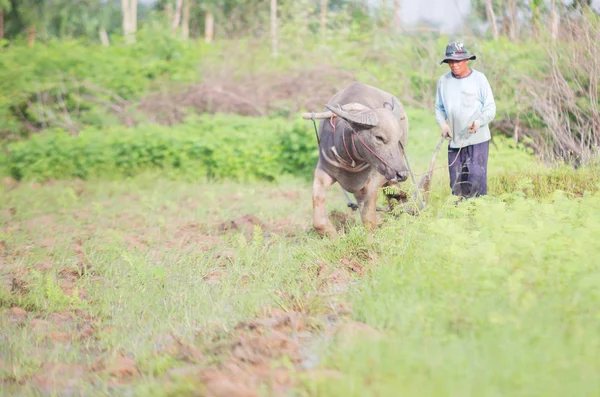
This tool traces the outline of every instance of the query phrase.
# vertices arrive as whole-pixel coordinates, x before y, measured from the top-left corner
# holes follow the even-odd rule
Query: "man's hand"
[[[480,126],[480,122],[479,120],[475,120],[469,127],[467,131],[470,133],[475,133],[479,130]]]
[[[446,139],[450,139],[453,137],[451,129],[449,125],[448,124],[444,124],[441,128],[441,136],[445,138]]]

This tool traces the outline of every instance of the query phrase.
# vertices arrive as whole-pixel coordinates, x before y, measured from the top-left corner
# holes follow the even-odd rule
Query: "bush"
[[[317,139],[315,135],[314,128],[311,121],[303,121],[293,123],[288,131],[281,136],[281,143],[282,149],[281,158],[282,168],[284,172],[295,176],[308,177],[312,176],[313,171],[318,159],[319,152]],[[317,129],[319,124],[317,123]]]
[[[238,116],[205,115],[191,117],[183,124],[172,127],[153,125],[142,125],[134,128],[116,127],[102,130],[88,129],[75,136],[60,130],[50,130],[26,140],[8,145],[9,154],[7,162],[12,177],[18,180],[40,180],[74,178],[117,177],[130,176],[147,169],[176,170],[178,174],[214,179],[249,180],[275,180],[282,171],[282,162],[292,161],[285,166],[286,171],[297,174],[308,167],[311,145],[299,142],[295,137],[294,144],[281,144],[289,141],[289,137],[300,136],[301,128],[298,124],[294,126],[281,119],[261,119]]]
[[[56,126],[76,131],[87,125],[103,126],[109,124],[115,117],[106,117],[118,107],[122,113],[131,103],[150,91],[154,91],[156,85],[167,82],[171,83],[196,81],[199,75],[198,66],[208,47],[202,43],[187,43],[173,39],[158,40],[154,37],[142,38],[134,45],[105,47],[98,45],[85,45],[78,41],[66,40],[53,40],[44,45],[37,45],[34,52],[30,47],[16,45],[0,51],[0,118],[3,122],[0,128],[0,139],[25,135],[33,130]]]

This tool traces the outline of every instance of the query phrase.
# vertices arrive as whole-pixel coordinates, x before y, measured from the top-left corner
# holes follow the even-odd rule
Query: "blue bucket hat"
[[[446,48],[445,58],[439,63],[441,64],[446,63],[450,60],[460,61],[465,60],[475,60],[477,56],[473,55],[469,55],[468,51],[466,47],[462,42],[455,41],[449,43]]]

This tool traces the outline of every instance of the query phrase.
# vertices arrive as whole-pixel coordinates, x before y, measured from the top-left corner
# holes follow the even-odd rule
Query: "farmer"
[[[492,91],[489,82],[484,74],[469,67],[469,61],[477,59],[475,55],[470,55],[462,42],[450,42],[446,47],[445,57],[440,64],[447,63],[451,71],[441,76],[438,82],[435,103],[435,112],[436,120],[441,129],[441,136],[449,140],[448,153],[450,184],[453,195],[469,198],[487,194],[487,168],[489,148],[489,142],[491,138],[490,130],[488,125],[495,116],[496,108]]]

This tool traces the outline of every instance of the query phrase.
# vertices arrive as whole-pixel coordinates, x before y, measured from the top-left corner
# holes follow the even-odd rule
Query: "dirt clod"
[[[46,394],[73,395],[77,390],[77,386],[85,377],[85,366],[76,364],[54,363],[45,363],[38,373],[32,377],[33,384],[41,393]]]
[[[43,272],[45,271],[52,270],[54,267],[53,263],[49,261],[43,261],[39,262],[34,266],[36,270]]]
[[[246,215],[239,218],[229,221],[223,223],[219,226],[219,230],[222,231],[236,230],[245,231],[252,231],[255,226],[259,226],[264,229],[265,225],[260,219],[253,215]]]
[[[218,371],[208,371],[203,373],[201,378],[206,388],[206,397],[259,397],[260,395],[257,391],[255,385],[248,382],[248,379],[240,376],[235,376]]]
[[[12,307],[6,310],[5,311],[5,315],[9,320],[11,323],[19,325],[23,324],[27,318],[28,314],[24,309],[17,307]]]
[[[95,372],[105,372],[118,382],[123,382],[128,380],[138,373],[137,365],[135,360],[123,354],[120,354],[116,357],[108,360],[104,359],[99,360],[90,368]]]

